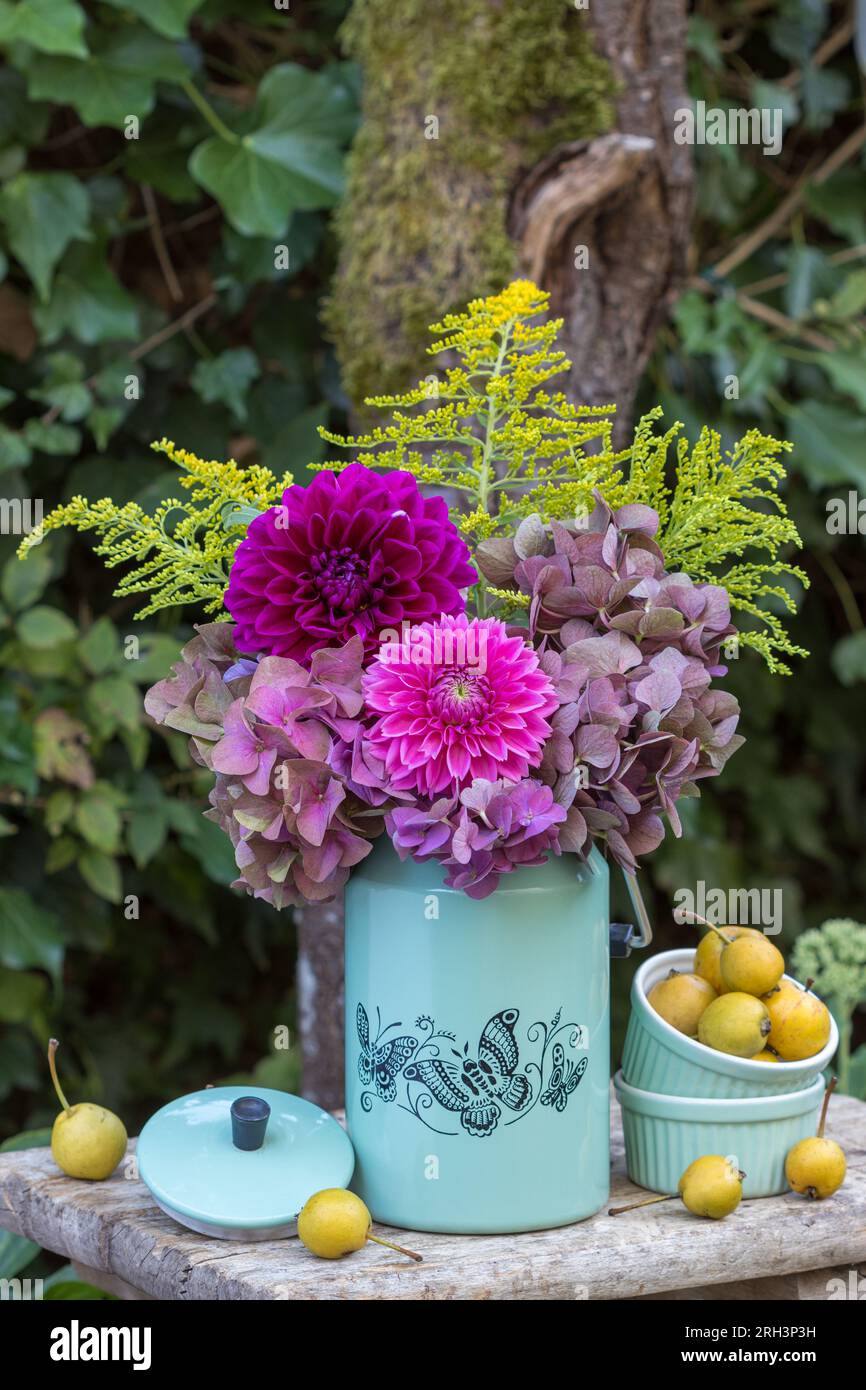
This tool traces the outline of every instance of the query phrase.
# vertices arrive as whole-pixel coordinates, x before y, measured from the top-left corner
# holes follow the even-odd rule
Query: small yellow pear
[[[55,1056],[59,1043],[51,1038],[48,1051],[49,1065],[54,1087],[63,1108],[56,1118],[52,1129],[51,1148],[55,1161],[64,1173],[73,1178],[93,1180],[103,1180],[111,1175],[125,1154],[127,1145],[127,1132],[121,1120],[112,1111],[87,1101],[70,1107],[60,1086],[57,1074]]]
[[[727,926],[717,929],[710,928],[701,939],[695,952],[694,971],[708,981],[718,994],[727,992],[720,970],[720,958],[725,945],[725,939],[731,942],[741,937],[762,936],[760,932],[753,928]]]
[[[368,1240],[387,1247],[418,1262],[422,1260],[421,1255],[372,1234],[372,1220],[368,1208],[356,1194],[341,1188],[329,1188],[315,1193],[307,1201],[298,1216],[298,1234],[302,1243],[313,1254],[324,1259],[337,1259],[361,1249]]]
[[[784,971],[784,958],[776,946],[764,935],[758,933],[751,936],[741,936],[722,948],[720,960],[720,971],[725,990],[732,992],[742,992],[758,996],[766,994],[777,985]]]
[[[845,1154],[838,1142],[824,1137],[828,1103],[838,1081],[834,1076],[826,1089],[818,1128],[816,1136],[804,1139],[795,1144],[786,1156],[785,1167],[786,1178],[792,1190],[813,1199],[825,1199],[837,1191],[844,1181],[847,1169]]]
[[[771,1025],[768,1041],[783,1061],[799,1061],[814,1056],[826,1046],[831,1033],[831,1018],[828,1010],[822,1001],[810,991],[808,981],[805,988],[790,980],[782,979],[774,990],[765,995],[763,1001],[768,1011]]]
[[[764,1048],[761,1052],[757,1053],[751,1060],[755,1060],[767,1063],[779,1063],[780,1059],[770,1048]]]
[[[695,1160],[685,1171],[679,1180],[678,1189],[684,1203],[693,1214],[714,1219],[722,1219],[733,1212],[739,1204],[742,1197],[742,1181],[745,1176],[730,1159],[720,1155],[706,1155]]]
[[[671,971],[665,979],[657,982],[648,993],[648,1001],[655,1011],[673,1027],[690,1037],[696,1037],[701,1014],[717,996],[715,991],[707,981],[698,975]]]
[[[698,1037],[700,1042],[713,1049],[728,1054],[745,1058],[752,1058],[763,1048],[770,1030],[770,1021],[768,1012],[762,1001],[749,994],[738,992],[721,995],[703,1012],[698,1025]]]

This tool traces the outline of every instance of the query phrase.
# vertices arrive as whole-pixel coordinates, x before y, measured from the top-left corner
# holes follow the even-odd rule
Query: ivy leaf
[[[247,347],[225,350],[215,358],[200,361],[192,372],[191,384],[203,402],[208,403],[222,402],[227,406],[238,421],[244,421],[247,411],[245,396],[250,385],[260,374],[259,363],[254,353]]]
[[[119,729],[134,729],[138,727],[141,716],[140,696],[134,684],[120,676],[107,676],[98,680],[87,690],[86,701],[89,714],[101,734],[110,734]]]
[[[282,236],[293,209],[312,210],[334,206],[344,189],[342,148],[355,127],[354,103],[346,86],[331,74],[315,73],[294,64],[280,64],[269,71],[261,83],[254,109],[244,123],[247,133],[232,140],[218,136],[208,139],[193,152],[189,167],[195,180],[219,201],[232,225],[245,236]]]
[[[861,630],[850,634],[836,642],[831,654],[831,665],[842,686],[851,686],[866,680],[866,630]]]
[[[853,352],[834,351],[833,353],[820,353],[816,360],[829,377],[836,389],[853,397],[861,407],[866,408],[866,356]]]
[[[0,965],[0,1023],[27,1023],[38,1013],[45,1001],[47,986],[44,976],[39,974],[8,969]]]
[[[789,0],[778,8],[767,27],[773,49],[797,64],[804,64],[815,49],[827,23],[827,6],[824,0]]]
[[[85,58],[88,52],[83,36],[85,14],[75,0],[17,0],[14,4],[0,0],[0,44],[23,42],[44,53]]]
[[[783,129],[787,129],[799,119],[799,102],[794,92],[778,83],[757,79],[751,85],[751,102],[760,110],[781,111]]]
[[[93,848],[87,848],[78,859],[78,867],[82,877],[92,891],[102,898],[114,904],[120,903],[122,896],[122,879],[120,869],[116,861],[108,855]]]
[[[19,970],[31,968],[44,969],[57,983],[63,956],[63,939],[58,918],[54,914],[42,908],[24,890],[0,888],[0,963],[10,969]]]
[[[804,110],[804,124],[806,129],[814,131],[824,130],[832,124],[834,116],[846,107],[849,96],[849,84],[844,74],[832,69],[817,68],[808,64],[803,71],[801,88]]]
[[[35,794],[38,784],[35,762],[33,727],[25,721],[17,701],[6,695],[0,697],[0,780],[3,784],[17,788],[29,795]]]
[[[14,556],[6,562],[0,575],[0,595],[7,606],[16,612],[29,607],[40,598],[51,577],[52,563],[50,557],[41,546],[31,550],[24,558],[20,559]]]
[[[40,1252],[40,1246],[24,1237],[20,1237],[8,1231],[0,1231],[0,1279],[11,1280],[27,1267]],[[2,1093],[5,1097],[11,1087],[7,1087],[4,1079],[2,1086]]]
[[[168,825],[162,808],[157,805],[151,804],[132,812],[127,829],[127,840],[130,853],[137,868],[143,869],[162,847],[167,837]]]
[[[862,417],[839,406],[818,401],[807,401],[791,415],[790,435],[796,447],[797,466],[812,487],[816,489],[841,483],[850,483],[861,490],[866,489],[866,457],[863,450],[863,432]]]
[[[854,244],[858,244],[866,240],[866,215],[862,197],[863,177],[861,171],[850,169],[841,169],[825,182],[820,184],[812,184],[807,188],[806,202],[810,211],[834,231]]]
[[[78,651],[84,665],[91,674],[100,676],[118,665],[122,658],[119,635],[112,620],[103,614],[90,628],[79,644]]]
[[[24,435],[28,445],[34,449],[52,455],[76,454],[80,446],[80,433],[74,426],[61,423],[47,423],[38,418],[33,418],[24,425]]]
[[[830,278],[833,269],[828,266],[825,255],[813,247],[794,245],[787,258],[788,282],[784,290],[786,311],[792,318],[800,319],[809,316],[817,293]]]
[[[78,420],[88,413],[91,403],[91,393],[84,383],[84,366],[78,358],[69,353],[54,353],[47,359],[48,372],[42,386],[32,389],[28,394],[30,398],[59,410],[61,419],[69,422]]]
[[[842,285],[833,295],[827,307],[827,312],[830,317],[842,319],[856,318],[866,307],[866,270],[857,270],[848,275]]]
[[[126,413],[121,407],[97,406],[88,414],[86,422],[88,428],[91,432],[99,452],[104,452],[109,441],[124,419]]]
[[[203,4],[205,0],[103,0],[103,3],[110,5],[114,8],[137,14],[145,23],[161,34],[169,38],[180,39],[186,37],[190,17]]]
[[[224,225],[222,240],[225,257],[235,279],[244,285],[287,278],[295,275],[309,263],[316,251],[324,229],[323,220],[315,214],[299,212],[292,215],[283,243],[286,249],[288,265],[278,265],[277,249],[273,239],[243,237],[229,225]]]
[[[52,344],[67,331],[80,342],[89,345],[136,338],[139,330],[138,309],[134,299],[115,278],[108,266],[104,247],[96,243],[90,245],[73,247],[57,274],[49,302],[36,310],[34,315],[43,343]]]
[[[97,787],[88,793],[77,806],[75,814],[75,826],[88,844],[111,855],[118,854],[120,847],[121,825],[120,814],[114,802],[104,789]]]
[[[27,271],[42,300],[47,300],[54,268],[70,241],[87,238],[90,203],[84,185],[72,175],[61,173],[40,173],[22,172],[9,181],[0,193],[0,220],[5,226],[10,248]]]
[[[28,99],[26,80],[22,73],[8,66],[0,70],[0,145],[19,143],[29,146],[41,142],[45,135],[50,121],[50,110],[47,105],[34,103]],[[57,13],[52,6],[52,14]]]
[[[23,643],[38,650],[45,650],[73,640],[77,637],[78,631],[75,625],[65,613],[45,605],[38,605],[30,609],[19,618],[17,625],[18,636]]]
[[[159,81],[180,83],[188,77],[188,69],[179,46],[137,24],[100,33],[87,60],[36,56],[27,68],[30,97],[73,105],[88,126],[108,125],[123,128],[129,116],[145,117],[155,105],[155,85]]]
[[[25,467],[30,461],[32,454],[31,448],[21,434],[4,426],[0,425],[0,472],[21,468]]]
[[[320,462],[324,457],[327,445],[319,433],[319,428],[328,424],[329,408],[326,404],[311,407],[289,420],[274,436],[264,451],[262,460],[266,467],[280,471],[285,469],[285,459],[297,459],[306,463]]]

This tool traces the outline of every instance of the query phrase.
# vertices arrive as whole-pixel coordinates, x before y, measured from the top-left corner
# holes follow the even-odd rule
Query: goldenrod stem
[[[829,1102],[837,1084],[838,1078],[833,1076],[826,1088],[817,1133],[818,1139],[823,1138]]]
[[[52,1038],[49,1040],[48,1053],[49,1066],[52,1079],[56,1093],[64,1110],[68,1112],[71,1108],[61,1088],[56,1069],[55,1054],[59,1044],[58,1040]]]
[[[419,1254],[397,1244],[386,1240],[369,1232],[367,1232],[367,1239],[389,1248],[408,1257],[416,1262],[422,1262],[423,1257]]]
[[[675,1194],[657,1195],[629,1205],[609,1209],[608,1216],[615,1216],[647,1206],[656,1203],[673,1200]]]

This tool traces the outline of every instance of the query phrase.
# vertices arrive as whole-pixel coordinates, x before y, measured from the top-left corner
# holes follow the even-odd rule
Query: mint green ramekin
[[[825,1085],[821,1076],[807,1088],[785,1095],[729,1099],[700,1099],[650,1093],[627,1085],[619,1071],[613,1081],[622,1112],[628,1174],[634,1183],[655,1192],[674,1194],[684,1170],[697,1158],[710,1154],[729,1155],[746,1175],[743,1184],[743,1197],[769,1197],[787,1190],[784,1168],[786,1154],[796,1142],[815,1133]]]
[[[676,950],[656,954],[643,963],[633,978],[630,997],[631,1009],[622,1058],[622,1074],[628,1084],[640,1090],[674,1096],[713,1099],[729,1099],[776,1096],[807,1090],[829,1065],[838,1047],[838,1028],[831,1016],[831,1035],[825,1048],[813,1057],[797,1062],[767,1063],[736,1057],[713,1050],[677,1031],[656,1013],[647,1000],[648,992],[673,969],[686,972],[693,969],[694,951]]]

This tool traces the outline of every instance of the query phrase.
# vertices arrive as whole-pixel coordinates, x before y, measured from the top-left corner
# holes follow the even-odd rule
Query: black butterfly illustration
[[[566,1063],[564,1049],[560,1043],[555,1043],[553,1050],[553,1068],[550,1074],[547,1088],[540,1097],[541,1104],[547,1106],[552,1105],[560,1112],[564,1111],[569,1096],[578,1085],[587,1067],[588,1059],[584,1055],[579,1061]]]
[[[362,1049],[358,1061],[358,1069],[360,1080],[365,1087],[373,1085],[378,1096],[385,1101],[392,1101],[396,1098],[397,1090],[395,1078],[414,1053],[418,1045],[418,1038],[405,1035],[381,1042],[382,1032],[371,1044],[369,1020],[364,1006],[359,1002],[356,1013],[358,1037]],[[401,1025],[391,1024],[384,1032]]]
[[[405,1079],[423,1084],[446,1110],[459,1113],[462,1126],[471,1136],[486,1137],[498,1126],[502,1104],[517,1112],[522,1111],[531,1097],[531,1085],[525,1074],[514,1074],[520,1057],[513,1032],[520,1012],[515,1009],[507,1009],[491,1017],[483,1028],[477,1051],[477,1058],[470,1055],[468,1042],[462,1054],[454,1049],[455,1062],[438,1058],[421,1058],[406,1067],[403,1074]]]

